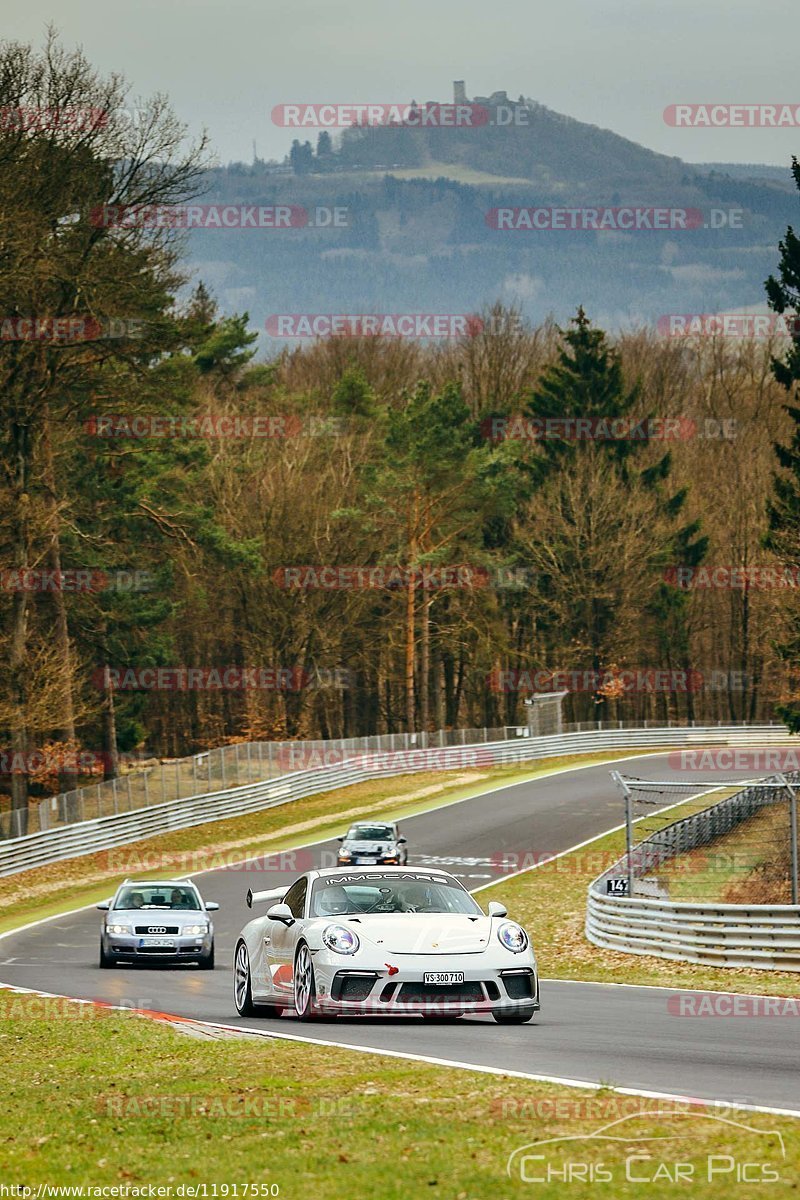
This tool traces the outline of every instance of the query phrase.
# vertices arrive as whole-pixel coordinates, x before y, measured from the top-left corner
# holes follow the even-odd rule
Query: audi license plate
[[[423,979],[424,985],[445,986],[450,986],[464,983],[464,973],[453,971],[431,971],[424,972]]]
[[[142,937],[139,941],[140,948],[145,947],[172,948],[176,947],[173,939],[156,937]]]

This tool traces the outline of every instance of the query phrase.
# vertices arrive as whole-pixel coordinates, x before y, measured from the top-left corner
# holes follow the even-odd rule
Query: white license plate
[[[361,865],[377,865],[377,857],[360,857],[355,859],[355,863]]]
[[[446,986],[450,986],[464,983],[464,973],[452,971],[430,971],[423,974],[423,982],[425,985]]]
[[[139,939],[139,947],[146,947],[174,948],[175,944],[174,940],[166,938],[150,937],[144,937]]]

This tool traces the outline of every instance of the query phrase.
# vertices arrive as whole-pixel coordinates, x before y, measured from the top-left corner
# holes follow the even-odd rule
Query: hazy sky
[[[178,114],[194,128],[207,126],[220,159],[251,159],[254,138],[261,157],[283,157],[293,134],[270,123],[271,107],[284,102],[385,102],[450,98],[452,79],[464,78],[469,96],[505,88],[513,98],[522,93],[581,120],[604,126],[651,148],[689,160],[787,163],[791,154],[800,152],[800,129],[673,129],[662,119],[665,106],[680,102],[800,103],[797,62],[800,9],[795,0],[560,0],[544,4],[539,0],[400,0],[390,5],[380,0],[138,0],[129,3],[88,0],[30,0],[5,8],[2,28],[4,37],[39,42],[48,21],[59,27],[67,44],[81,44],[96,67],[123,71],[136,94],[167,91]]]

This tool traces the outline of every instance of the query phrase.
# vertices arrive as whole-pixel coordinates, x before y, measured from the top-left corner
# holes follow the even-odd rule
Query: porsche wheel
[[[257,1004],[253,1003],[249,957],[246,944],[242,940],[237,945],[234,961],[234,1000],[237,1011],[242,1016],[279,1017],[283,1010],[278,1006]]]
[[[316,1002],[316,989],[314,971],[310,951],[305,943],[301,943],[296,954],[294,966],[294,1000],[296,1016],[301,1021],[310,1021],[318,1019],[321,1015]]]

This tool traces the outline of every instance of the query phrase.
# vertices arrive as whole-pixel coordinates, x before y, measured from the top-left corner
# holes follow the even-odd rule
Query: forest
[[[188,299],[185,241],[175,229],[94,221],[98,206],[176,205],[194,196],[208,164],[205,143],[192,144],[165,102],[157,98],[136,128],[106,120],[36,131],[6,123],[0,131],[0,258],[3,469],[0,502],[0,741],[4,803],[23,809],[31,796],[76,785],[76,751],[94,753],[107,779],[127,754],[178,756],[227,742],[525,724],[524,702],[534,691],[567,690],[567,720],[793,721],[798,690],[798,418],[791,398],[800,370],[796,339],[778,330],[765,338],[661,337],[652,328],[612,336],[592,321],[592,286],[569,323],[530,322],[519,309],[491,297],[461,335],[440,341],[349,332],[258,358],[247,313],[222,313],[210,288],[195,280]],[[82,56],[51,44],[44,54],[20,47],[3,52],[1,102],[114,113],[120,82],[98,76]],[[766,297],[776,314],[797,310],[798,246],[791,232],[776,250]]]

